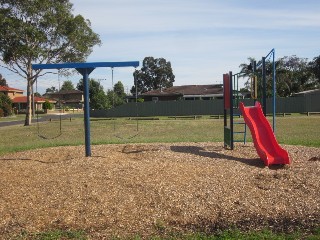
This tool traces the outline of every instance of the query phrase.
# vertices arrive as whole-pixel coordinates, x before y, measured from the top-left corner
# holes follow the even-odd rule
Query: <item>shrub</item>
[[[43,109],[51,110],[53,108],[53,104],[51,104],[48,100],[45,100],[44,104],[43,102]]]
[[[12,108],[11,104],[6,103],[4,104],[3,104],[2,108],[4,116],[8,116],[12,115]]]
[[[0,117],[4,117],[4,114],[2,109],[0,107]]]
[[[0,93],[0,109],[2,109],[2,114],[3,116],[7,116],[12,115],[12,100],[6,95],[2,93]]]

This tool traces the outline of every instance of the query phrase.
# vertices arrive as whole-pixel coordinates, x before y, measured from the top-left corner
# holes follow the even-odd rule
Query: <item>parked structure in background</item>
[[[22,90],[18,89],[5,86],[0,86],[0,92],[3,93],[9,97],[9,98],[13,100],[16,97],[23,96],[23,94],[24,90]]]
[[[62,91],[51,93],[47,93],[43,96],[46,98],[50,99],[54,99],[56,102],[55,107],[58,108],[64,108],[79,109],[83,109],[84,98],[83,93],[82,91],[76,90],[60,90]]]
[[[12,100],[13,104],[13,108],[15,113],[24,113],[26,112],[27,104],[27,96],[23,96],[24,90],[22,90],[5,86],[0,86],[0,92],[6,95]],[[36,111],[42,111],[43,109],[43,104],[46,100],[50,103],[55,105],[56,101],[51,99],[47,99],[42,97],[34,97],[34,106]]]
[[[26,113],[27,105],[27,96],[18,96],[13,99],[13,107],[15,111],[15,113]],[[51,99],[47,99],[42,97],[34,97],[34,103],[35,111],[43,111],[43,104],[47,101],[53,105],[56,104],[56,101]]]
[[[142,94],[138,97],[144,99],[144,101],[165,101],[188,100],[204,100],[223,99],[223,84],[213,84],[211,85],[191,85],[175,86],[167,88],[161,90],[159,89],[146,92]]]

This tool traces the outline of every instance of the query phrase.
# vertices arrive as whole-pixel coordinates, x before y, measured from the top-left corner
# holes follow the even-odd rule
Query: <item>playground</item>
[[[2,155],[0,161],[1,205],[0,212],[1,216],[0,233],[5,239],[23,232],[39,232],[54,229],[69,229],[85,231],[93,240],[119,236],[126,240],[128,236],[165,236],[175,232],[200,232],[211,233],[221,229],[229,229],[234,226],[243,231],[269,229],[273,231],[286,232],[297,230],[307,233],[319,225],[320,213],[319,197],[320,153],[318,148],[288,145],[282,145],[290,154],[293,163],[284,167],[275,166],[267,168],[259,158],[252,143],[236,144],[234,151],[224,149],[222,142],[192,143],[175,143],[124,144],[96,145],[92,146],[92,157],[85,157],[85,150],[83,146],[69,146],[30,150]]]
[[[8,128],[4,147],[0,147],[0,181],[1,185],[0,212],[2,219],[0,223],[0,235],[8,239],[23,232],[30,233],[43,232],[55,229],[84,231],[90,239],[147,237],[166,237],[176,234],[198,232],[209,234],[234,228],[244,231],[268,230],[281,233],[302,232],[307,235],[319,227],[320,211],[319,199],[320,161],[319,140],[317,132],[318,116],[303,117],[296,115],[277,121],[277,138],[275,134],[275,101],[272,119],[266,117],[266,93],[262,95],[262,107],[255,97],[255,106],[245,106],[234,97],[234,85],[236,74],[224,74],[224,118],[212,119],[210,115],[186,119],[157,117],[145,119],[118,118],[90,119],[89,92],[88,81],[90,73],[97,67],[137,67],[140,62],[102,62],[98,63],[84,63],[42,64],[34,65],[34,69],[51,69],[74,68],[84,76],[84,115],[80,118],[67,117],[63,120],[38,123],[28,129]],[[236,131],[234,118],[241,114],[232,112],[239,108],[244,121],[241,126],[248,125],[250,131]],[[236,132],[245,136],[240,141],[235,138]],[[262,81],[265,76],[262,62]],[[265,83],[261,90],[266,90]]]

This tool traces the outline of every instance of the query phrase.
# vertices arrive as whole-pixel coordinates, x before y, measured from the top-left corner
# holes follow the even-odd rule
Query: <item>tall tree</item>
[[[244,85],[244,87],[246,90],[250,90],[251,88],[251,78],[253,75],[253,63],[255,60],[254,58],[250,57],[246,60],[248,60],[248,63],[244,63],[240,64],[239,68],[241,69],[240,72],[240,77],[244,78],[248,79],[247,80]]]
[[[286,56],[279,59],[276,64],[277,68],[277,91],[280,96],[285,97],[301,91],[312,89],[314,84],[312,80],[312,73],[308,67],[308,62],[306,58],[300,58],[294,55],[292,56]]]
[[[59,91],[55,88],[57,87],[52,86],[52,87],[46,89],[46,93],[55,93]]]
[[[124,86],[121,81],[118,81],[114,86],[114,91],[117,96],[121,98],[124,98],[126,95],[124,90]]]
[[[3,77],[0,73],[0,86],[8,86],[8,85],[5,78],[3,78]]]
[[[107,94],[108,100],[111,106],[109,107],[115,107],[121,105],[125,103],[125,97],[126,95],[124,91],[124,87],[121,81],[119,81],[114,85],[113,90],[108,90]]]
[[[8,116],[12,114],[12,104],[13,104],[11,99],[8,96],[1,92],[0,94],[0,117],[2,117],[1,115],[6,116]]]
[[[42,96],[39,92],[35,92],[34,95],[36,97],[42,97]]]
[[[90,108],[95,109],[106,109],[110,107],[107,96],[104,91],[103,87],[100,83],[100,82],[93,79],[89,79],[89,94],[90,104]],[[83,79],[81,79],[77,85],[77,89],[81,91],[84,91]]]
[[[2,66],[19,75],[27,80],[27,111],[25,125],[31,125],[31,97],[32,87],[37,78],[49,72],[41,70],[32,70],[32,63],[39,63],[43,64],[63,62],[83,62],[90,53],[95,45],[100,44],[100,40],[98,35],[92,31],[89,20],[84,19],[81,15],[72,15],[72,4],[67,0],[0,0],[0,60],[6,64]]]
[[[75,88],[72,82],[73,81],[67,80],[65,81],[64,81],[60,89],[61,90],[74,90]]]
[[[315,88],[320,88],[320,55],[316,57],[309,63],[309,67],[313,74],[315,79],[314,78],[315,82]]]
[[[134,85],[131,89],[131,93],[135,95],[136,91],[136,86],[138,94],[146,92],[152,90],[159,89],[161,90],[165,88],[172,87],[175,77],[170,62],[163,58],[145,57],[143,61],[141,70],[137,70],[133,73],[135,81]]]

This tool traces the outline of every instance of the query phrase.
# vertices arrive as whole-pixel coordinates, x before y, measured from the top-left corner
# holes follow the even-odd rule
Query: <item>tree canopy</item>
[[[110,107],[110,103],[109,102],[106,94],[105,94],[103,86],[100,83],[100,82],[93,79],[89,79],[89,92],[90,108],[95,109],[106,109]],[[81,91],[84,91],[83,79],[81,79],[77,85],[77,89]]]
[[[0,86],[8,86],[8,85],[5,78],[3,78],[3,77],[0,73]]]
[[[64,81],[60,89],[61,91],[64,90],[74,90],[75,88],[72,82],[73,81],[67,80],[65,81]]]
[[[121,105],[125,103],[125,99],[126,95],[124,91],[124,86],[121,81],[119,81],[113,86],[113,90],[108,90],[107,94],[109,105],[110,103],[110,107],[115,107]]]
[[[1,92],[0,93],[0,117],[7,116],[11,115],[12,113],[12,100],[8,96]]]
[[[294,55],[292,56],[286,56],[279,59],[275,61],[276,71],[276,95],[282,97],[286,97],[298,92],[313,89],[319,88],[320,84],[319,75],[317,75],[317,69],[320,73],[319,68],[320,70],[319,63],[320,65],[319,57],[315,58],[310,62],[305,58],[300,58]],[[267,96],[271,97],[272,93],[272,82],[273,74],[272,76],[273,69],[272,62],[266,61]],[[253,74],[253,69],[249,68],[250,64],[246,63],[242,63],[239,67],[241,68],[241,72],[243,77],[249,78],[245,84],[245,89],[250,89],[250,78]],[[259,69],[256,73],[258,77],[258,85],[261,86],[261,72]],[[249,63],[253,62],[256,59],[252,58],[248,58]]]
[[[163,58],[145,57],[142,64],[141,70],[136,70],[133,74],[136,82],[131,89],[131,93],[135,95],[136,91],[136,86],[138,94],[146,92],[152,90],[159,89],[161,90],[165,88],[172,87],[175,77],[170,62]]]
[[[31,90],[36,78],[47,73],[42,70],[33,71],[32,66],[33,62],[42,64],[64,62],[83,62],[91,52],[95,45],[100,44],[100,40],[98,35],[92,31],[89,20],[84,19],[81,15],[72,15],[72,4],[67,0],[0,0],[0,59],[5,65],[2,66],[26,79],[27,81],[27,94],[28,104],[25,125],[31,125]]]
[[[320,88],[320,55],[316,57],[309,63],[309,67],[313,74],[318,88]]]
[[[46,93],[54,93],[58,92],[58,88],[57,90],[56,87],[52,86],[52,87],[46,89]]]

